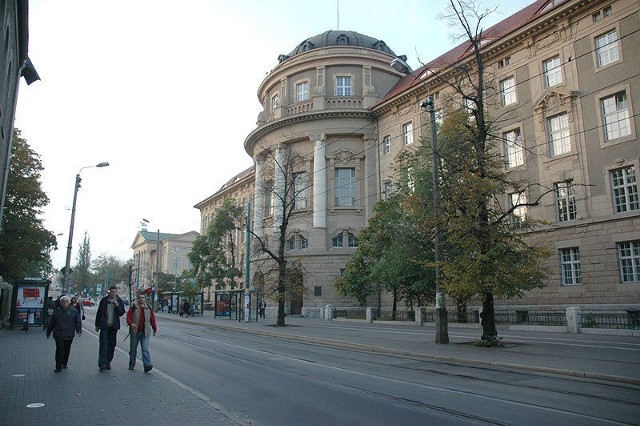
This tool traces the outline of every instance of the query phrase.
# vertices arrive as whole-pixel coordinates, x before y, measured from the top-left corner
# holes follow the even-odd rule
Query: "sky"
[[[252,165],[252,160],[244,150],[244,139],[254,129],[261,107],[257,95],[258,87],[269,71],[276,67],[278,54],[287,54],[306,39],[331,29],[351,30],[382,40],[398,55],[406,54],[408,63],[414,69],[454,47],[454,29],[439,17],[449,3],[445,0],[179,0],[29,0],[29,55],[42,80],[28,86],[21,81],[15,125],[43,162],[42,185],[51,202],[43,211],[44,226],[58,237],[58,249],[51,253],[54,269],[65,265],[75,178],[81,169],[82,184],[77,200],[71,263],[76,264],[77,248],[87,233],[93,259],[104,255],[126,260],[133,256],[132,244],[143,218],[149,221],[148,230],[177,234],[200,230],[200,212],[192,206],[215,193],[226,181]],[[486,28],[528,5],[534,0],[483,1],[486,7],[499,7],[487,21]],[[110,162],[109,168],[88,167],[103,162]]]

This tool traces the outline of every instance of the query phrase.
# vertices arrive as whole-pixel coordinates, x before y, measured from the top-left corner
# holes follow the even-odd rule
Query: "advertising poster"
[[[46,286],[18,286],[15,307],[15,324],[43,325],[43,309],[45,302]]]

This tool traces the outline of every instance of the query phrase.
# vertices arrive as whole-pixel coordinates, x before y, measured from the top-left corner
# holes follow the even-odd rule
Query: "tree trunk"
[[[493,293],[483,293],[483,309],[481,315],[481,324],[483,328],[482,340],[485,341],[493,340],[497,339],[497,332],[495,323],[494,308]]]

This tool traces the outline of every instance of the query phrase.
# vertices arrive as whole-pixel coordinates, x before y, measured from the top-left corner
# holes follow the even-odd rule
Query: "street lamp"
[[[440,287],[441,275],[441,239],[439,218],[436,218],[435,228],[434,251],[435,275],[436,299],[436,312],[435,316],[436,324],[436,330],[435,343],[449,344],[447,311],[445,301],[445,297]],[[434,214],[439,214],[440,210],[439,167],[439,157],[437,149],[437,134],[435,113],[434,100],[432,96],[428,96],[426,100],[420,103],[420,107],[429,113],[430,117],[432,136],[431,140],[432,146],[432,163],[433,185],[433,206]]]
[[[70,223],[68,242],[67,248],[66,259],[64,270],[63,288],[63,292],[68,291],[69,285],[70,267],[71,255],[73,236],[75,216],[77,196],[81,181],[80,174],[83,169],[87,168],[96,167],[100,168],[109,166],[109,162],[102,162],[96,165],[82,167],[77,174],[75,179],[74,192]]]

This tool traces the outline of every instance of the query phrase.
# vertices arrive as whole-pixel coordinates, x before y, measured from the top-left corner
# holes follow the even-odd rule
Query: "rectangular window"
[[[508,105],[512,104],[516,102],[516,91],[515,78],[511,77],[500,82],[500,89],[502,105]]]
[[[580,254],[579,247],[560,249],[562,281],[562,286],[573,285],[577,285],[582,284]]]
[[[389,154],[391,151],[391,140],[389,135],[388,135],[383,138],[383,150],[384,154]]]
[[[300,235],[299,237],[300,241],[300,249],[303,250],[308,248],[308,240],[304,237]]]
[[[631,134],[631,127],[626,94],[625,92],[621,92],[601,100],[602,111],[605,129],[605,136],[607,141],[627,136]]]
[[[549,156],[553,157],[567,153],[571,151],[571,148],[569,132],[569,125],[567,113],[564,113],[548,118],[547,122],[549,146]]]
[[[640,240],[633,241],[623,242],[617,244],[618,250],[619,264],[622,282],[640,282]]]
[[[319,297],[317,296],[322,296],[322,287],[320,286],[314,286],[314,296]]]
[[[348,247],[353,248],[359,247],[358,246],[358,240],[356,236],[352,233],[348,233]]]
[[[614,208],[615,213],[620,213],[630,211],[639,210],[640,206],[635,169],[631,167],[624,168],[611,171],[612,188]]]
[[[351,77],[343,76],[337,76],[336,79],[336,96],[352,96],[351,83]]]
[[[304,82],[296,84],[296,101],[299,102],[304,101],[309,99],[309,83],[307,82]]]
[[[573,181],[570,180],[554,184],[554,189],[556,201],[558,222],[564,222],[576,219],[577,215],[576,211],[575,194]]]
[[[614,30],[596,38],[596,51],[598,68],[614,62],[620,59],[619,49],[616,31]]]
[[[544,74],[545,83],[546,87],[550,87],[558,85],[562,83],[562,73],[560,60],[559,56],[551,59],[543,62]]]
[[[387,199],[391,196],[393,191],[392,186],[393,185],[389,182],[385,182],[384,185],[384,191],[385,199]]]
[[[292,197],[293,205],[293,209],[296,210],[307,209],[307,192],[308,182],[306,173],[302,172],[293,174],[293,183],[292,188],[293,192]]]
[[[335,181],[334,185],[335,199],[335,207],[350,207],[355,206],[356,195],[356,191],[355,168],[335,168]]]
[[[592,15],[592,19],[594,23],[598,22],[602,19],[600,10]]]
[[[498,61],[498,68],[502,69],[503,68],[509,65],[510,65],[511,59],[510,61],[510,56],[508,56]]]
[[[519,128],[505,133],[503,135],[505,165],[507,169],[510,169],[524,164],[524,150]]]
[[[405,145],[409,145],[413,143],[413,136],[412,123],[408,123],[403,125],[403,140]]]
[[[277,94],[273,96],[271,100],[272,108],[272,112],[276,110],[277,106],[278,106],[279,96],[278,94]]]
[[[516,226],[521,223],[526,219],[527,215],[527,205],[526,207],[527,199],[526,194],[523,192],[509,194],[510,208],[512,208],[511,221],[512,226]]]
[[[610,5],[603,8],[603,15],[604,17],[608,17],[610,16],[612,12],[612,8],[611,5]]]

